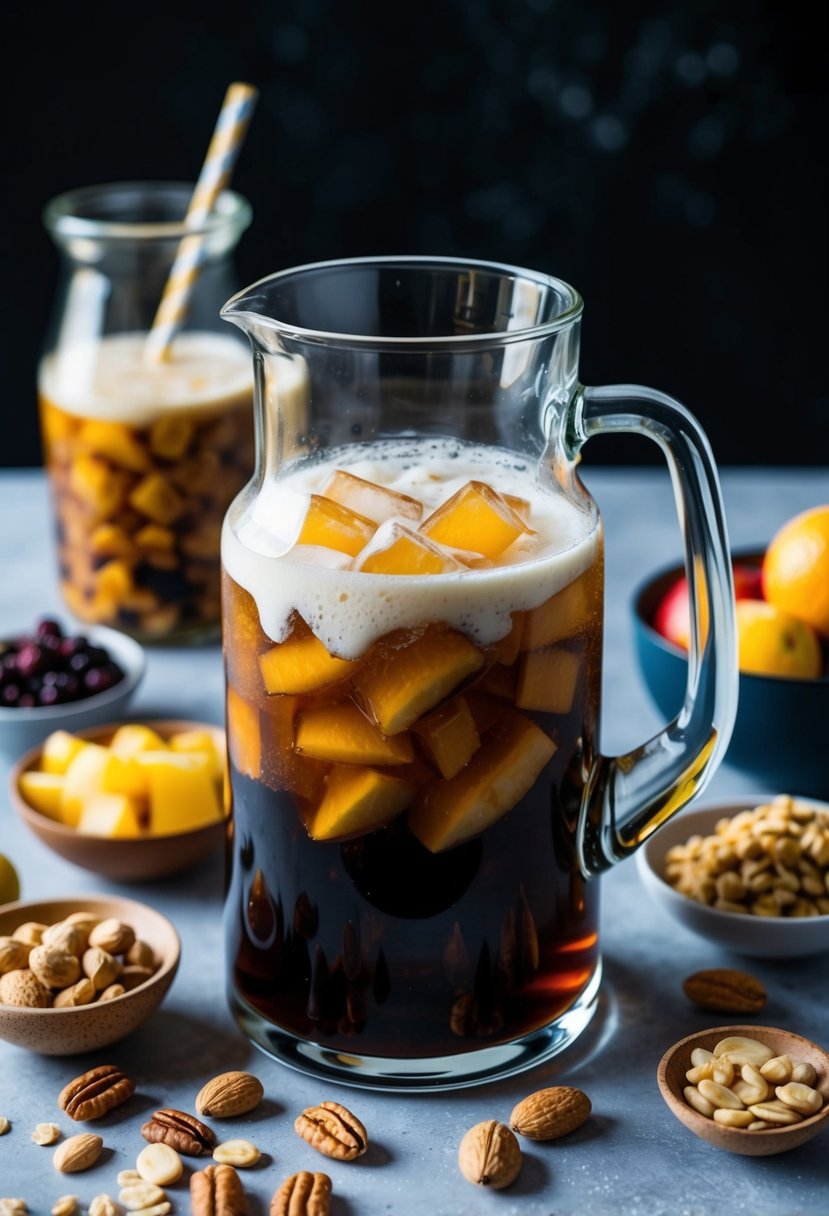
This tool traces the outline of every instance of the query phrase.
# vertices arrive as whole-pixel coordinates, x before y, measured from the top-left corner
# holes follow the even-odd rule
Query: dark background
[[[457,0],[377,6],[345,0],[241,0],[225,3],[14,5],[3,12],[2,88],[6,135],[1,233],[5,285],[2,323],[3,465],[39,464],[35,371],[56,282],[57,256],[41,224],[42,207],[53,195],[77,186],[137,178],[195,180],[228,82],[254,82],[261,94],[232,182],[253,203],[254,219],[237,252],[238,286],[303,261],[371,253],[455,254],[521,264],[565,277],[586,297],[581,378],[588,383],[637,380],[678,395],[702,421],[720,464],[829,464],[829,378],[827,374],[827,62],[824,6],[779,0],[628,0]],[[659,458],[643,439],[593,440],[590,460],[648,463]]]

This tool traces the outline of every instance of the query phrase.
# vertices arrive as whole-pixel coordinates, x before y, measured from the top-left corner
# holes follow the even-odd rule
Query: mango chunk
[[[62,773],[28,770],[21,773],[18,782],[19,793],[31,807],[52,819],[62,822],[62,804],[64,777]]]
[[[311,692],[344,678],[357,669],[359,665],[356,661],[344,660],[331,655],[315,635],[294,633],[285,641],[274,646],[259,657],[259,666],[265,689],[270,694],[297,694]]]
[[[44,742],[41,752],[40,768],[43,772],[53,774],[65,774],[71,760],[87,745],[85,741],[65,730],[56,730],[49,735]]]
[[[590,570],[574,580],[540,606],[527,612],[521,645],[523,649],[539,649],[573,636],[586,625],[591,613]]]
[[[572,707],[580,671],[580,660],[576,654],[561,648],[529,651],[524,657],[519,675],[515,702],[518,708],[564,714],[568,713]]]
[[[465,680],[482,666],[485,658],[464,635],[444,628],[430,627],[415,641],[399,649],[382,649],[368,660],[354,678],[353,685],[358,698],[385,735],[395,735],[407,729],[457,689]]]
[[[323,496],[312,494],[307,512],[296,541],[300,545],[319,545],[355,556],[371,538],[376,528],[373,521],[344,506]]]
[[[380,526],[374,536],[351,563],[351,568],[366,573],[418,576],[455,572],[464,568],[463,564],[447,551],[399,523],[393,522]]]
[[[170,460],[176,460],[183,456],[192,441],[195,429],[192,423],[183,418],[172,415],[157,419],[151,426],[149,439],[150,449],[154,454]]]
[[[173,752],[180,752],[202,754],[206,755],[212,774],[216,780],[222,780],[225,764],[225,757],[224,748],[219,745],[215,736],[208,729],[194,729],[190,730],[172,733],[166,743]]]
[[[494,489],[485,483],[473,480],[466,484],[439,507],[421,524],[420,531],[437,543],[458,549],[475,551],[492,560],[496,558],[526,530],[523,520]]]
[[[367,833],[385,824],[408,806],[414,796],[416,787],[412,783],[367,767],[351,766],[336,766],[328,773],[324,796],[308,822],[308,833],[314,840],[340,840]]]
[[[336,763],[366,765],[396,765],[410,763],[414,756],[411,740],[404,733],[388,738],[352,703],[344,703],[311,707],[300,712],[297,717],[295,746],[297,753]]]
[[[69,827],[76,827],[86,803],[98,794],[106,792],[104,786],[104,776],[110,756],[108,748],[94,743],[86,742],[69,763],[64,776],[63,794],[61,808],[61,818]]]
[[[118,727],[111,739],[109,745],[110,751],[115,755],[125,760],[142,751],[155,751],[162,750],[166,747],[166,743],[158,733],[148,726],[138,723],[130,723]]]
[[[415,728],[428,758],[439,771],[444,779],[451,779],[466,765],[480,744],[480,738],[473,716],[465,699],[459,696],[446,703],[419,723]]]
[[[118,471],[114,471],[106,461],[93,456],[78,456],[72,463],[69,480],[71,491],[94,517],[102,521],[113,516],[122,505],[129,485],[129,473]]]
[[[145,835],[141,823],[141,804],[134,799],[124,794],[102,792],[92,796],[84,806],[76,827],[78,832],[96,836],[127,839]]]
[[[449,781],[438,781],[421,792],[408,817],[409,826],[416,837],[433,853],[442,852],[478,835],[509,811],[528,792],[557,748],[552,740],[533,723],[522,715],[512,713],[500,719],[483,736],[480,747],[465,768]]]
[[[96,455],[104,456],[114,464],[132,472],[143,473],[149,468],[149,459],[145,448],[128,428],[118,423],[93,420],[86,420],[81,427],[78,436],[78,441],[81,447]]]
[[[131,559],[135,557],[135,547],[131,538],[123,528],[110,523],[101,523],[94,528],[89,539],[90,554],[98,558],[122,558]]]
[[[335,470],[322,488],[323,496],[379,524],[391,518],[403,518],[420,521],[423,511],[423,504],[416,499],[343,470]]]
[[[186,505],[185,501],[169,481],[159,473],[151,473],[142,479],[129,495],[130,505],[155,523],[166,527],[175,522],[183,512]]]
[[[261,739],[258,709],[242,698],[230,685],[227,689],[226,703],[227,741],[229,755],[232,763],[240,773],[255,779],[260,778],[262,770]]]
[[[330,764],[312,757],[298,755],[294,749],[295,723],[299,702],[297,698],[288,696],[278,696],[268,700],[259,718],[262,750],[262,779],[270,788],[289,792],[316,805],[322,796],[324,788],[324,780],[330,768]]]
[[[193,753],[173,753],[168,749],[162,752],[142,752],[136,757],[137,761],[147,772],[149,789],[150,830],[153,835],[171,835],[196,829],[222,819],[223,815],[217,784],[211,774],[209,762],[204,756]]]

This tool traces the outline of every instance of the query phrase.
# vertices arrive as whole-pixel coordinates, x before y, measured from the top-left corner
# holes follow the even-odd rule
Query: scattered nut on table
[[[494,1120],[486,1120],[475,1125],[466,1132],[460,1143],[458,1155],[458,1164],[461,1172],[466,1179],[474,1184],[495,1189],[501,1189],[511,1184],[519,1174],[522,1164],[522,1151],[514,1133],[505,1125]]]
[[[589,1098],[578,1087],[556,1086],[539,1090],[531,1094],[515,1105],[510,1116],[510,1127],[526,1138],[540,1141],[557,1139],[570,1133],[582,1125],[591,1113],[592,1105]]]
[[[767,998],[766,989],[760,981],[746,972],[729,968],[714,968],[695,972],[683,981],[683,990],[690,1001],[699,1007],[708,1011],[738,1014],[750,1014],[758,1012],[764,1008]]]
[[[368,1147],[368,1136],[365,1128],[358,1118],[347,1108],[336,1102],[324,1101],[315,1106],[306,1108],[297,1118],[294,1125],[296,1133],[321,1154],[340,1161],[351,1161],[364,1154]]]

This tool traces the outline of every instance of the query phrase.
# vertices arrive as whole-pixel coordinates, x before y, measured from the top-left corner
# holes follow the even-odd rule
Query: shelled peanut
[[[794,1061],[789,1055],[775,1056],[772,1049],[758,1039],[734,1035],[720,1040],[711,1051],[696,1047],[691,1053],[683,1094],[687,1103],[699,1113],[724,1126],[756,1131],[795,1124],[818,1113],[824,1104],[823,1094],[815,1087],[818,1079],[816,1071],[810,1063]]]
[[[769,917],[809,917],[829,915],[829,812],[787,795],[779,795],[770,802],[719,821],[712,836],[691,836],[684,844],[675,846],[666,853],[664,877],[679,893],[720,910]]]

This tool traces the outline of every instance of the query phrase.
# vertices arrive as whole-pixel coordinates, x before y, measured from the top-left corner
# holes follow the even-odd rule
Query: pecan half
[[[58,1104],[73,1120],[86,1121],[98,1119],[127,1100],[134,1093],[135,1085],[116,1065],[102,1065],[88,1071],[67,1084],[58,1096]]]
[[[316,1106],[307,1108],[295,1121],[295,1130],[299,1136],[324,1155],[341,1161],[351,1161],[365,1153],[368,1146],[367,1134],[364,1126],[347,1108],[338,1103],[326,1101]]]
[[[228,1165],[221,1164],[208,1166],[192,1174],[190,1180],[191,1216],[246,1216],[246,1202],[243,1187],[236,1170]]]
[[[301,1171],[286,1178],[272,1197],[269,1216],[329,1216],[331,1208],[331,1197],[332,1183],[328,1175],[318,1172]]]
[[[163,1108],[156,1111],[150,1120],[144,1123],[141,1129],[142,1136],[150,1143],[165,1143],[181,1154],[189,1156],[201,1156],[211,1152],[216,1143],[216,1137],[213,1131],[194,1115],[172,1108]]]

